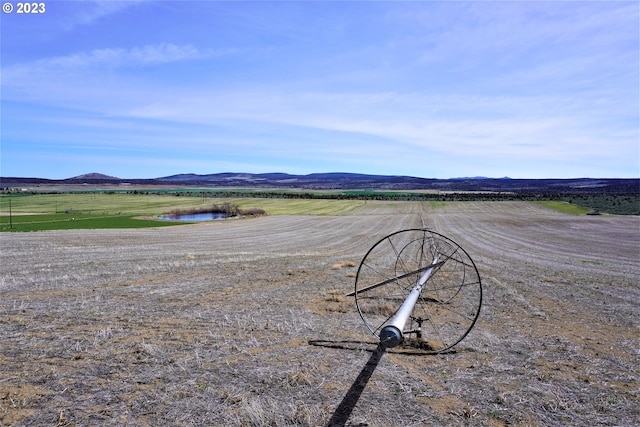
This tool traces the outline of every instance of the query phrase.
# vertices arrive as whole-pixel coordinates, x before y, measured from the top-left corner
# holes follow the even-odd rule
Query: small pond
[[[187,214],[175,216],[164,215],[156,217],[161,220],[174,221],[205,221],[223,219],[228,217],[228,215],[224,213],[199,213],[195,214]]]

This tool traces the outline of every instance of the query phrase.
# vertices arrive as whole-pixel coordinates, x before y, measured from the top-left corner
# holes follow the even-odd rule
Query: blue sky
[[[349,172],[442,178],[472,176],[528,178],[611,177],[640,177],[639,47],[640,7],[637,1],[392,1],[226,1],[46,1],[43,14],[1,14],[1,176],[64,178],[94,171],[124,178],[151,178],[180,173],[259,172],[313,173],[318,172]]]

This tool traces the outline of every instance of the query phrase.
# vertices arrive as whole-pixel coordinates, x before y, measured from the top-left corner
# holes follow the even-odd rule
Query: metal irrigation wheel
[[[407,229],[390,234],[379,241],[368,251],[359,266],[356,278],[354,295],[358,310],[367,328],[380,340],[380,333],[394,316],[412,291],[416,293],[415,287],[419,284],[419,296],[399,337],[429,352],[438,353],[449,349],[464,339],[474,325],[479,315],[482,301],[481,281],[477,268],[468,254],[457,244],[447,237],[427,229]]]

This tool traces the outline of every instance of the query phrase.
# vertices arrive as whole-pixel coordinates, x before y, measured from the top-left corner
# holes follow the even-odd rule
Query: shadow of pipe
[[[308,344],[312,346],[357,351],[376,351],[371,349],[371,347],[378,344],[374,342],[349,340],[309,340]],[[398,354],[418,356],[433,356],[437,354],[455,354],[459,352],[457,350],[451,349],[441,352],[437,352],[425,350],[408,346],[401,346],[393,348],[386,348],[387,352],[393,354]]]
[[[335,427],[344,426],[348,420],[368,382],[379,363],[385,351],[385,347],[379,344],[369,359],[335,411],[328,423],[327,427]]]
[[[308,344],[313,346],[338,349],[358,351],[367,351],[371,352],[373,347],[379,344],[376,342],[365,341],[349,340],[309,340]]]

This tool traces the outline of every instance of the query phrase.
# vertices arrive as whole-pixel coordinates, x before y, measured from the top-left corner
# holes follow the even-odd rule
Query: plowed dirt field
[[[468,202],[438,204],[370,202],[341,216],[271,216],[152,229],[56,231],[0,234],[0,425],[25,426],[160,426],[350,425],[355,426],[508,425],[537,426],[560,425],[639,425],[640,417],[640,218],[615,216],[570,216],[524,202]],[[403,346],[376,356],[377,341],[366,330],[350,297],[358,264],[372,244],[391,232],[425,226],[458,242],[475,261],[483,281],[484,301],[475,329],[450,353],[429,356]]]

